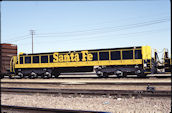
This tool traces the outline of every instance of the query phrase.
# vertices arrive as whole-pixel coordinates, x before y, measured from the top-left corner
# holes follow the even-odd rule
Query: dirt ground
[[[24,95],[10,94],[2,93],[1,96],[1,104],[10,105],[22,106],[37,107],[51,108],[64,109],[86,110],[101,111],[115,113],[169,113],[171,110],[171,98],[159,97],[151,97],[137,98],[133,97],[129,98],[125,98],[107,97],[85,97],[83,96],[79,97],[75,97],[69,96],[65,97],[52,95],[44,95],[40,94],[28,95]]]

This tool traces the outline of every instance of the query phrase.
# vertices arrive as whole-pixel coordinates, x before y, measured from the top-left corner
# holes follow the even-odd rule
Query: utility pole
[[[30,30],[32,38],[32,55],[33,53],[33,36],[35,32],[33,31],[35,30]]]

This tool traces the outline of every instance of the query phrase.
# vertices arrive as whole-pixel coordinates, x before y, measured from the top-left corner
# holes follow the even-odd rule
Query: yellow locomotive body
[[[140,46],[138,47],[114,48],[106,49],[104,49],[84,50],[78,51],[71,51],[59,52],[47,53],[31,54],[27,54],[21,53],[17,56],[13,58],[10,64],[11,64],[11,72],[16,73],[14,74],[22,75],[22,77],[26,75],[36,75],[34,76],[42,75],[40,76],[48,75],[44,73],[48,73],[49,76],[56,75],[56,78],[62,72],[67,72],[67,70],[84,71],[84,67],[86,71],[93,71],[93,66],[97,66],[100,67],[96,69],[97,74],[100,77],[106,76],[106,77],[110,74],[120,74],[116,72],[119,71],[126,74],[128,73],[132,73],[144,75],[147,73],[151,73],[152,65],[152,56],[151,47],[149,46]],[[102,71],[104,70],[109,70],[107,71]]]

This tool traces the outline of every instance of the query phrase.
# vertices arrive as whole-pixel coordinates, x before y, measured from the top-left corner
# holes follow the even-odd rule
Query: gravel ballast
[[[36,82],[43,83],[72,83],[70,84],[74,83],[72,84],[81,83],[88,83],[92,82],[97,83],[95,82],[102,83],[100,82],[105,83],[159,83],[157,82],[161,83],[163,82],[170,83],[171,83],[171,78],[157,79],[158,78],[142,79],[124,78],[118,78],[110,79],[112,78],[103,79],[105,78],[99,79],[81,79],[83,78],[77,79],[62,79],[58,78],[56,79],[2,79],[1,82],[29,82],[34,83],[32,82],[38,83]]]
[[[55,89],[88,89],[103,90],[146,90],[147,86],[148,85],[139,85],[141,86],[137,85],[100,85],[102,84],[98,85],[62,85],[64,84],[60,85],[44,84],[1,84],[1,87],[20,88],[40,88]],[[171,91],[171,86],[167,86],[151,85],[152,88],[152,86],[155,87],[156,90],[161,90],[165,91],[163,90]]]
[[[145,98],[147,97],[141,98],[135,98],[133,97],[129,98],[125,98],[105,97],[83,97],[85,96],[77,97],[68,96],[66,97],[62,96],[48,95],[37,94],[31,95],[24,95],[10,94],[2,93],[1,96],[1,104],[4,105],[14,105],[19,106],[36,107],[47,108],[66,109],[84,110],[103,111],[115,113],[169,113],[171,110],[171,98],[164,97],[160,98],[159,97],[153,98],[154,97]]]

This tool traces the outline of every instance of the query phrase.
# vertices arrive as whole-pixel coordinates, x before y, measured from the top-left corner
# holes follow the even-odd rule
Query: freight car
[[[3,76],[9,74],[10,66],[10,61],[13,56],[17,56],[17,45],[12,44],[8,44],[5,43],[1,44],[0,45],[0,78],[1,78],[5,77]]]
[[[153,73],[157,73],[157,71],[159,67],[163,68],[167,72],[171,72],[170,67],[171,60],[172,59],[168,58],[168,53],[166,50],[166,56],[164,58],[164,65],[159,66],[157,60],[157,55],[155,51],[154,58],[152,58],[151,46],[139,46],[137,47],[114,48],[104,49],[83,50],[77,51],[71,51],[57,52],[47,53],[29,54],[21,53],[17,56],[15,56],[11,59],[10,66],[10,70],[11,74],[10,77],[11,79],[12,75],[17,75],[21,78],[25,77],[34,78],[38,78],[36,77],[40,76],[43,78],[47,78],[56,77],[56,78],[61,74],[59,73],[70,72],[90,72],[94,70],[94,67],[98,67],[95,70],[98,77],[107,77],[110,75],[116,75],[119,77],[125,77],[130,74],[135,74],[139,77],[144,77],[148,74]]]

